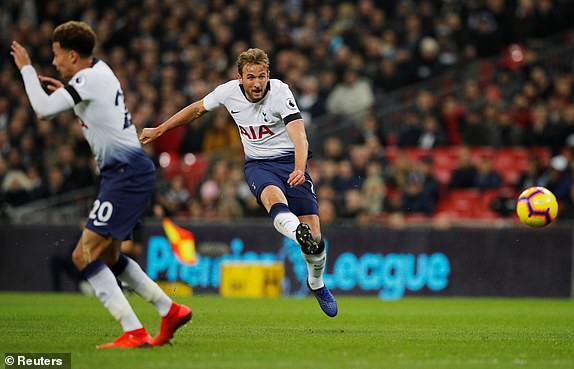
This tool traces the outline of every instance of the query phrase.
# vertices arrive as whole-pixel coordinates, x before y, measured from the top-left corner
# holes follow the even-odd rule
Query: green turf
[[[332,320],[324,316],[313,299],[225,299],[214,296],[198,296],[179,300],[190,305],[194,312],[193,322],[178,331],[172,346],[125,350],[95,350],[97,344],[113,340],[121,329],[94,297],[62,294],[24,294],[2,293],[0,297],[0,347],[2,355],[6,352],[71,352],[73,369],[89,368],[154,369],[166,368],[253,369],[287,368],[291,369],[430,368],[537,368],[574,368],[574,301],[563,300],[411,298],[393,302],[387,302],[372,298],[339,298],[340,315]],[[129,300],[152,335],[158,331],[159,319],[152,306],[133,296]]]

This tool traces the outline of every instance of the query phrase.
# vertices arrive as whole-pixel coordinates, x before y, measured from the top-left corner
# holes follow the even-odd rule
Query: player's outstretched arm
[[[292,122],[287,125],[287,132],[294,145],[295,151],[295,166],[293,172],[291,173],[287,182],[292,187],[294,187],[305,183],[305,175],[304,175],[306,167],[308,154],[308,142],[303,120],[300,119]]]
[[[203,100],[199,100],[189,105],[178,112],[161,124],[153,128],[144,128],[139,138],[141,143],[144,145],[153,141],[168,131],[182,125],[190,123],[205,114],[207,110],[205,108],[203,104]]]
[[[27,51],[22,45],[14,40],[11,45],[11,54],[17,67],[20,71],[23,79],[26,91],[33,109],[40,119],[49,118],[61,112],[73,108],[74,102],[71,96],[65,90],[58,88],[64,85],[60,82],[50,77],[43,77],[42,82],[46,83],[50,91],[60,90],[49,95],[43,90],[38,76],[35,70],[31,64],[31,60]]]

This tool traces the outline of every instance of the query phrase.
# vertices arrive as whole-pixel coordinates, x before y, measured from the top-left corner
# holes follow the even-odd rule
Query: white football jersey
[[[238,127],[246,157],[253,159],[273,159],[294,153],[294,146],[286,130],[286,124],[302,118],[292,93],[287,84],[277,79],[270,79],[264,98],[255,103],[250,102],[244,94],[243,87],[238,80],[232,80],[219,86],[203,99],[203,103],[206,110],[213,110],[223,104],[231,115]]]
[[[132,122],[131,116],[124,102],[124,95],[119,81],[108,65],[100,60],[96,60],[93,66],[82,70],[75,74],[68,84],[64,87],[69,94],[68,98],[73,99],[74,111],[81,122],[84,135],[88,142],[95,157],[99,168],[124,163],[133,163],[134,159],[145,154],[138,139],[136,130]]]

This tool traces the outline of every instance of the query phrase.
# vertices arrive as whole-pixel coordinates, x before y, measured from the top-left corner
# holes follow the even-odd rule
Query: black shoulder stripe
[[[73,99],[75,104],[77,104],[82,101],[82,100],[80,96],[74,87],[70,85],[66,85],[65,88],[66,89]]]
[[[285,125],[293,121],[297,120],[302,119],[300,112],[299,112],[289,115],[283,119]]]

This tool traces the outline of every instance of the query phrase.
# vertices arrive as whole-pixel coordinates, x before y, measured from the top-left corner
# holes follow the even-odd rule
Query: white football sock
[[[152,303],[156,308],[161,316],[164,317],[169,311],[173,302],[162,289],[147,275],[135,261],[128,257],[127,258],[128,262],[124,270],[118,277],[120,280],[126,283],[145,300]]]
[[[324,285],[323,278],[322,278],[326,262],[326,251],[324,250],[320,253],[315,255],[302,253],[302,255],[307,265],[308,275],[308,279],[307,279],[311,289],[315,290],[323,287]]]
[[[87,277],[88,281],[93,288],[97,297],[107,309],[115,319],[119,321],[124,331],[131,331],[143,327],[117,283],[115,276],[106,265],[95,273]]]
[[[282,212],[277,214],[273,220],[274,227],[282,234],[296,242],[297,242],[296,237],[296,231],[297,227],[300,223],[300,222],[296,215],[290,212]]]

